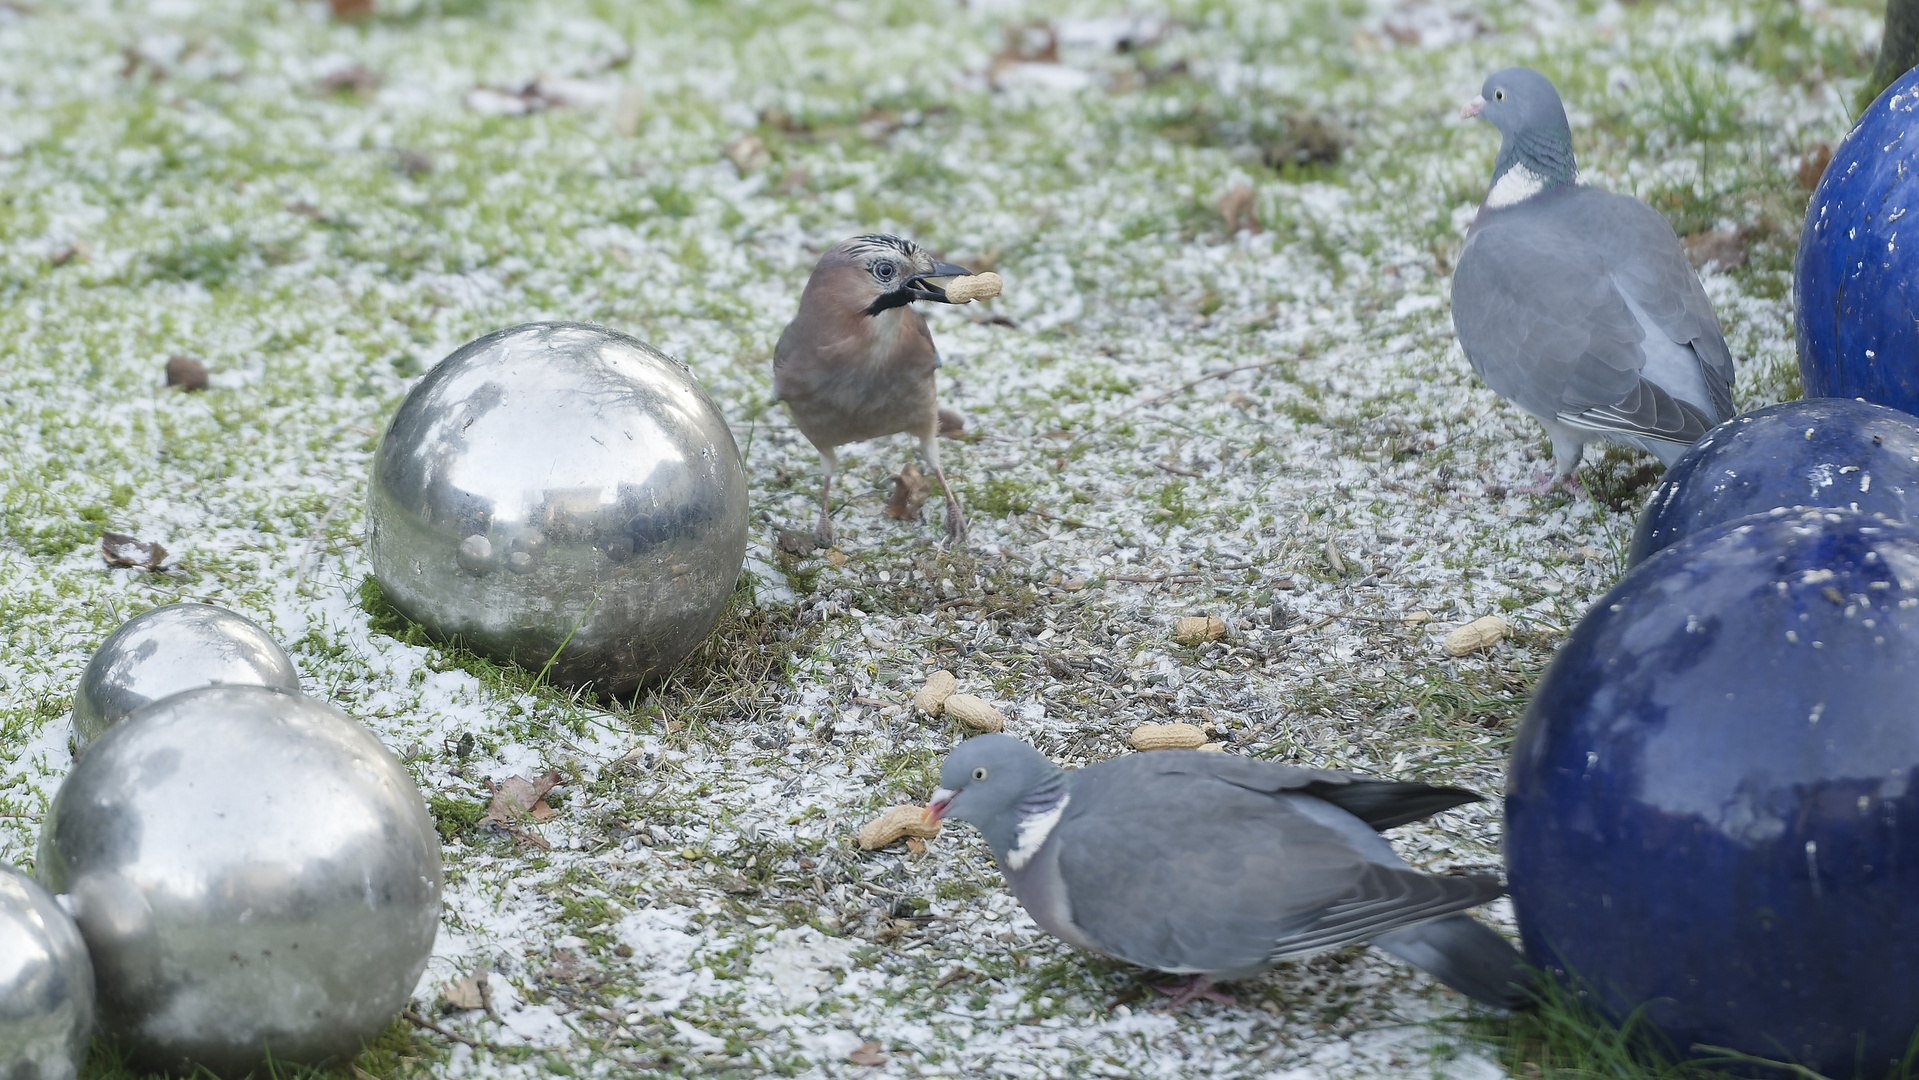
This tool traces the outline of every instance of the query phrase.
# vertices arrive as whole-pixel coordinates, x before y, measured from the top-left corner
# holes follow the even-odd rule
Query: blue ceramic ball
[[[1666,472],[1640,517],[1628,556],[1628,565],[1636,565],[1652,553],[1726,521],[1782,506],[1848,508],[1908,522],[1919,512],[1919,419],[1901,411],[1850,399],[1821,398],[1787,402],[1740,415],[1713,428]]]
[[[1919,209],[1919,68],[1905,74],[1871,104],[1835,152],[1810,201],[1795,262],[1796,349],[1806,396],[1860,398],[1919,414],[1919,232],[1914,231]]]
[[[1516,736],[1506,798],[1509,885],[1529,961],[1566,973],[1618,1019],[1640,1005],[1681,1051],[1702,1043],[1800,1063],[1835,1077],[1877,1076],[1905,1050],[1919,1016],[1919,528],[1844,510],[1776,510],[1731,522],[1662,551],[1628,573],[1577,625],[1541,680]]]

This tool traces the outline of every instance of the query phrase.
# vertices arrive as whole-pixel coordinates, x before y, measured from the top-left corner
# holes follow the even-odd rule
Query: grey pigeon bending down
[[[825,470],[817,538],[822,545],[831,545],[830,493],[840,445],[905,432],[920,435],[923,452],[944,492],[948,543],[964,538],[966,527],[959,505],[941,469],[937,439],[941,423],[935,395],[935,372],[940,360],[925,319],[911,304],[917,300],[949,302],[943,288],[927,279],[968,275],[967,269],[935,260],[911,241],[888,235],[862,235],[842,242],[821,256],[804,290],[798,313],[781,335],[774,354],[774,397],[785,402],[799,430],[820,451]]]
[[[1528,977],[1520,954],[1499,934],[1462,912],[1504,892],[1492,877],[1434,876],[1407,868],[1378,832],[1480,798],[1460,789],[1375,780],[1215,753],[1167,750],[1124,756],[1066,772],[1029,746],[1005,735],[987,734],[964,742],[947,757],[927,815],[969,821],[981,830],[1015,895],[1040,927],[1077,947],[1160,971],[1197,976],[1174,997],[1174,1006],[1208,992],[1212,982],[1250,977],[1282,960],[1368,941],[1483,1003],[1510,1008],[1526,1004]]]
[[[1492,74],[1461,115],[1491,121],[1503,135],[1491,185],[1458,258],[1451,306],[1458,340],[1475,371],[1492,390],[1539,419],[1553,442],[1555,471],[1537,490],[1568,482],[1589,440],[1600,439],[1647,450],[1668,466],[1711,427],[1732,415],[1733,364],[1713,308],[1667,221],[1636,198],[1579,185],[1567,118],[1553,83],[1533,70],[1510,67]]]

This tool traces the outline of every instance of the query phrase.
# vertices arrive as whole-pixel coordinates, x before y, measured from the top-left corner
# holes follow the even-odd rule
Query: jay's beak
[[[1469,119],[1477,117],[1486,104],[1484,97],[1477,95],[1463,105],[1460,115],[1460,119]]]
[[[932,283],[929,279],[938,278],[946,278],[971,275],[971,271],[964,267],[935,260],[932,272],[916,277],[907,283],[907,290],[914,298],[939,302],[949,302],[943,287]]]
[[[941,788],[936,790],[926,806],[922,816],[927,824],[937,824],[943,817],[950,803],[957,795],[957,791]]]

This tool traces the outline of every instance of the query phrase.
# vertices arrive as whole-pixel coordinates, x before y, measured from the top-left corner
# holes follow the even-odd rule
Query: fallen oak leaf
[[[895,520],[908,521],[919,521],[922,508],[931,490],[931,483],[920,472],[915,464],[908,463],[894,479],[894,490],[884,510],[884,515]]]
[[[856,1065],[872,1067],[885,1064],[888,1059],[883,1052],[880,1042],[868,1040],[847,1055],[847,1060]]]
[[[556,770],[551,770],[546,774],[531,781],[514,775],[492,789],[493,794],[486,811],[480,820],[480,824],[493,823],[507,825],[523,815],[534,821],[545,821],[559,813],[544,801],[544,797],[562,778]]]
[[[442,999],[450,1006],[456,1009],[467,1010],[479,1009],[485,1007],[486,995],[483,989],[487,976],[486,969],[477,969],[464,977],[442,987]]]
[[[102,534],[101,553],[106,563],[112,568],[142,568],[154,571],[159,571],[168,555],[167,550],[157,542],[144,542],[132,536],[108,532]]]

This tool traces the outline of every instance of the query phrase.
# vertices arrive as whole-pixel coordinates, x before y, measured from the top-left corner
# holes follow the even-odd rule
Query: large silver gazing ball
[[[243,1074],[266,1060],[316,1064],[348,1057],[384,1029],[405,1005],[427,962],[439,925],[442,873],[438,835],[408,772],[369,730],[321,701],[261,686],[222,686],[186,691],[147,705],[97,740],[66,777],[43,821],[35,873],[48,888],[65,896],[96,965],[100,1024],[147,1069],[184,1072],[194,1062],[224,1076]]]
[[[376,452],[368,504],[368,547],[373,573],[390,604],[434,633],[570,684],[597,683],[619,694],[678,663],[706,636],[732,595],[745,555],[748,507],[745,473],[731,430],[688,368],[630,336],[582,323],[534,323],[495,332],[459,348],[428,373],[402,401]]]
[[[0,860],[0,1078],[7,1080],[73,1080],[84,1062],[91,1034],[94,1010],[94,975],[86,948],[77,927],[49,893],[25,873]]]
[[[299,673],[283,648],[255,622],[224,608],[202,603],[176,603],[152,609],[127,621],[102,643],[87,665],[74,698],[72,723],[75,746],[83,748],[142,706],[180,691],[212,685],[260,685],[300,692]]]

